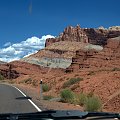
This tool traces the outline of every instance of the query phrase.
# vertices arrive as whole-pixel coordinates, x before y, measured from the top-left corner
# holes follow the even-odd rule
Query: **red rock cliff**
[[[80,50],[76,51],[76,56],[72,58],[72,62],[70,66],[66,69],[66,72],[71,72],[76,71],[87,68],[98,69],[100,68],[105,69],[109,69],[120,68],[120,63],[119,65],[120,61],[120,37],[118,37],[114,38],[108,39],[107,44],[102,51],[99,52],[93,49],[93,50],[86,51],[82,51]]]
[[[75,27],[70,26],[66,28],[65,29],[58,37],[54,38],[50,38],[46,40],[46,42],[45,46],[47,46],[55,42],[64,41],[70,41],[81,42],[88,43],[88,42],[92,44],[103,45],[103,46],[106,45],[107,41],[107,39],[116,37],[120,36],[120,30],[116,29],[117,30],[109,29],[105,29],[97,28],[99,29],[89,28],[80,28],[80,26],[78,25]]]

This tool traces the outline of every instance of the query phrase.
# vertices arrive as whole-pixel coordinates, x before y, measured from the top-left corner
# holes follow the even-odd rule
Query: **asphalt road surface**
[[[0,113],[25,113],[32,112],[36,112],[40,111],[36,109],[35,105],[32,105],[35,103],[31,104],[30,102],[32,98],[31,98],[27,96],[25,97],[20,91],[13,87],[8,85],[2,84],[0,84]]]

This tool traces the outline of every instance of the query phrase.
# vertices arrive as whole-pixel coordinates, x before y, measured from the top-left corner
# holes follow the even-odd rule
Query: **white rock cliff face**
[[[71,65],[72,61],[72,59],[75,55],[77,50],[89,51],[95,49],[93,50],[99,51],[103,50],[103,47],[98,45],[93,45],[88,43],[76,42],[69,42],[61,41],[59,42],[53,43],[53,44],[47,47],[43,50],[40,51],[34,55],[32,55],[28,57],[26,57],[22,59],[21,60],[25,62],[29,62],[30,63],[39,65],[44,67],[57,68],[61,68],[65,69],[69,67]]]
[[[72,61],[72,59],[68,59],[58,58],[43,58],[45,57],[38,59],[40,58],[28,57],[30,58],[26,58],[22,59],[22,61],[34,64],[39,65],[43,67],[56,68],[61,68],[65,69],[71,65]]]

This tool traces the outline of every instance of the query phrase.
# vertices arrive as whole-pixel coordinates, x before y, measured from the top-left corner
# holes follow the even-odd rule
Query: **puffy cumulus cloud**
[[[0,56],[8,55],[9,56],[15,53],[15,48],[14,48],[11,46],[9,46],[9,47],[1,49],[0,50]]]
[[[28,39],[19,43],[13,44],[12,44],[9,42],[4,45],[4,47],[7,47],[5,48],[1,48],[0,51],[0,59],[1,61],[10,62],[15,60],[19,60],[21,58],[26,57],[32,54],[37,52],[39,50],[44,48],[45,46],[45,42],[47,38],[54,38],[54,36],[50,35],[46,35],[44,36],[40,37],[42,38],[34,37],[28,38]]]

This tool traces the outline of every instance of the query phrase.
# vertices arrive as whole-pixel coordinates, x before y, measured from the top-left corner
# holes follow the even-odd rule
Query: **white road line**
[[[28,100],[37,110],[37,111],[41,112],[42,111],[35,103],[34,104],[32,100],[28,99]],[[11,87],[13,87],[19,91],[22,95],[26,97],[28,95],[26,95],[18,88],[14,86]]]
[[[16,87],[15,86],[11,86],[17,89],[22,95],[26,97],[26,95],[20,90]]]

